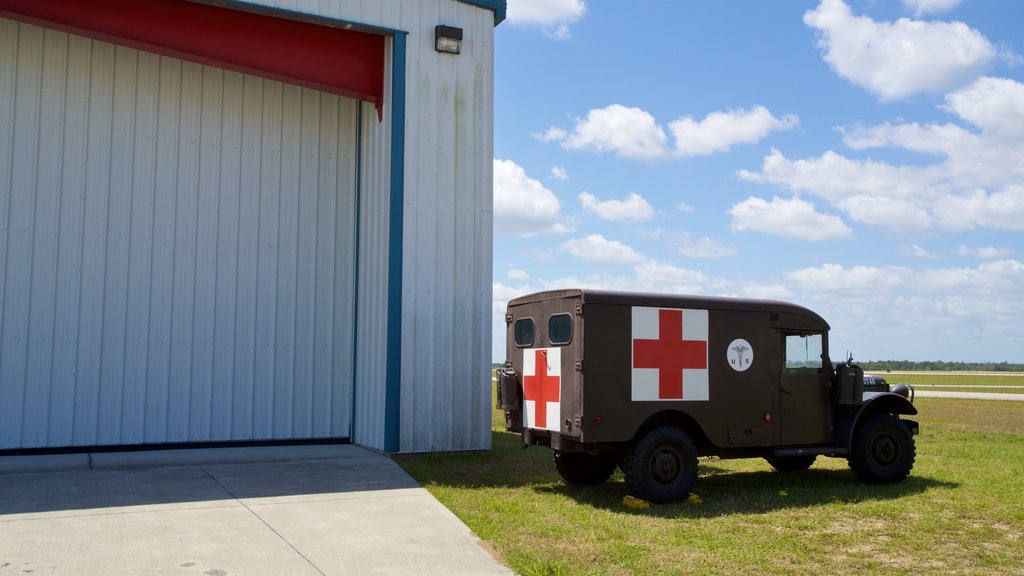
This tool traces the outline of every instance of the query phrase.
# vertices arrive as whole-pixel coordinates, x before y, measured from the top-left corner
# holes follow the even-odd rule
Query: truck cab
[[[695,480],[698,455],[714,455],[725,458],[763,457],[779,470],[807,469],[818,456],[847,457],[855,474],[866,482],[895,482],[907,477],[913,464],[917,423],[897,416],[917,414],[907,397],[888,392],[864,392],[863,371],[849,360],[834,366],[829,356],[828,324],[821,316],[803,307],[778,301],[570,289],[530,294],[508,302],[506,363],[498,374],[498,407],[505,411],[507,430],[520,433],[524,444],[551,447],[558,472],[570,483],[592,484],[604,481],[620,466],[633,494],[658,503],[686,497]]]

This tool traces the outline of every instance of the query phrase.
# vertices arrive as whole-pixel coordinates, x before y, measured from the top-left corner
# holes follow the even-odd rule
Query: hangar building
[[[490,446],[490,359],[494,28],[505,16],[505,0],[46,0],[0,0],[0,453],[195,444],[345,440],[386,452],[480,449]]]

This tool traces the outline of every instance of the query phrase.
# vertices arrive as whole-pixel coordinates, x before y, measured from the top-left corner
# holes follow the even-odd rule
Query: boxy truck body
[[[834,368],[829,358],[827,322],[815,312],[796,305],[774,301],[572,289],[538,293],[514,299],[507,305],[507,365],[499,374],[499,407],[506,410],[506,429],[522,433],[524,443],[546,445],[555,450],[556,465],[561,455],[588,454],[594,457],[568,455],[559,470],[586,467],[600,456],[600,477],[613,460],[620,468],[636,459],[636,447],[652,429],[673,429],[684,433],[698,455],[729,457],[763,457],[785,469],[785,463],[811,460],[817,455],[850,457],[858,422],[877,414],[913,414],[917,412],[905,398],[891,393],[864,393],[861,369],[849,363]],[[902,421],[912,434],[917,423]],[[664,457],[651,466],[666,465]]]

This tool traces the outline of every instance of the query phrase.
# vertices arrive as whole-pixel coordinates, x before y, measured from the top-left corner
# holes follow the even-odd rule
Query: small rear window
[[[568,314],[559,314],[550,317],[549,322],[548,333],[549,339],[552,345],[565,345],[572,341],[572,317]]]
[[[516,345],[520,347],[529,347],[533,345],[535,337],[534,323],[532,318],[524,318],[516,321],[514,327],[514,336]]]

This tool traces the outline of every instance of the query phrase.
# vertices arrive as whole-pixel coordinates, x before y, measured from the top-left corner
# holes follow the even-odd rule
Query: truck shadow
[[[762,469],[737,471],[732,461],[700,459],[699,476],[693,491],[702,499],[701,505],[684,502],[651,506],[646,509],[630,508],[623,504],[623,498],[630,493],[621,472],[617,470],[610,480],[597,486],[567,485],[557,473],[549,449],[537,446],[524,451],[518,435],[495,431],[492,436],[492,450],[484,452],[424,454],[392,457],[422,484],[468,488],[503,488],[531,490],[539,494],[556,494],[597,509],[670,518],[686,517],[703,518],[740,514],[763,513],[790,508],[806,508],[828,504],[880,501],[900,498],[937,488],[954,489],[959,484],[914,474],[901,483],[889,485],[868,485],[861,482],[845,467],[836,467],[835,460],[822,458],[808,471],[784,473],[773,471],[766,462],[759,461]]]
[[[786,509],[806,508],[835,503],[854,503],[897,499],[936,488],[955,489],[959,484],[926,477],[912,475],[903,482],[890,485],[867,485],[858,480],[848,470],[826,469],[812,469],[800,472],[781,473],[771,470],[737,472],[701,462],[700,475],[694,487],[694,494],[699,495],[699,503],[679,502],[640,508],[627,507],[622,501],[629,491],[620,471],[608,481],[602,485],[585,487],[567,485],[563,483],[534,486],[538,493],[559,494],[572,499],[581,504],[604,510],[668,518],[710,518],[735,514],[757,514]]]

